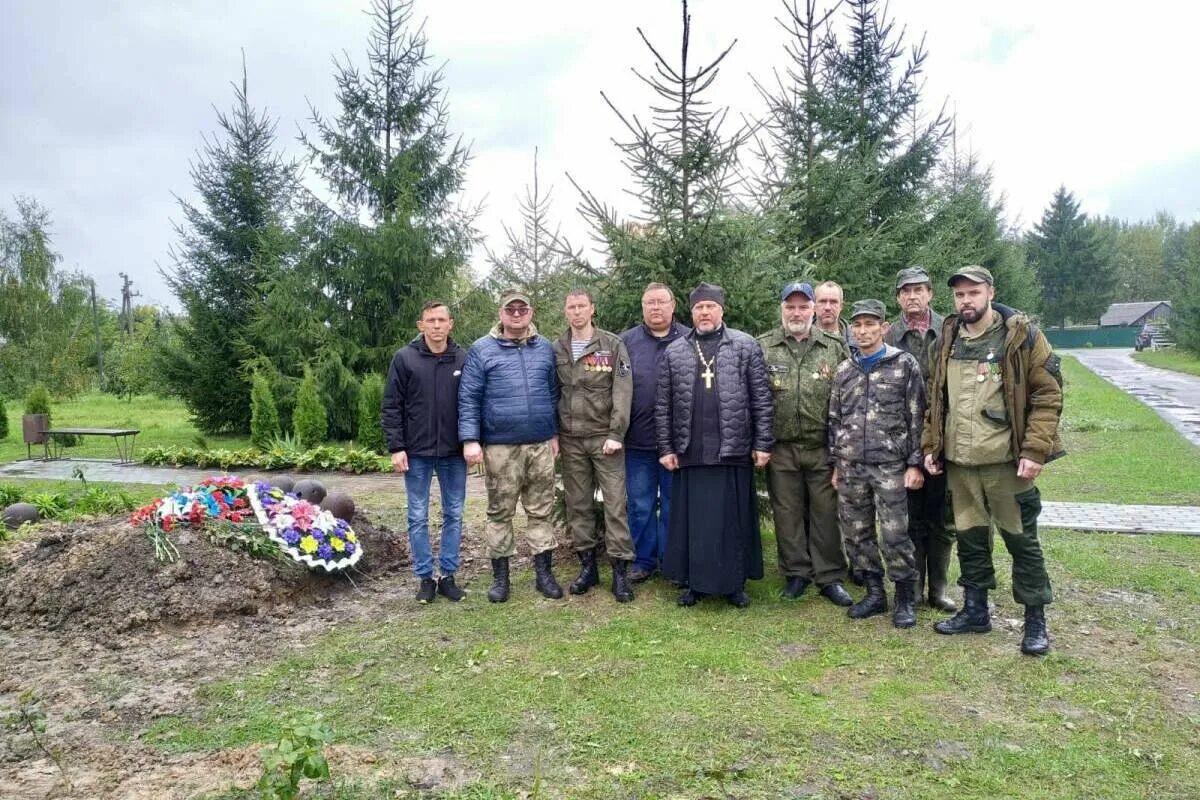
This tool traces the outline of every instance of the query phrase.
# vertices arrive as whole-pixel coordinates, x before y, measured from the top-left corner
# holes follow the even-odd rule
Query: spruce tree
[[[369,373],[363,377],[359,395],[357,440],[358,446],[374,453],[385,453],[386,441],[382,426],[381,413],[384,389],[383,377],[377,373]]]
[[[252,379],[251,402],[251,444],[263,450],[268,448],[273,440],[279,436],[281,432],[279,416],[270,385],[265,376],[256,372]]]
[[[1111,301],[1115,285],[1112,252],[1107,249],[1098,229],[1079,210],[1079,203],[1064,186],[1059,186],[1041,220],[1026,237],[1027,254],[1042,286],[1044,315],[1048,324],[1063,327],[1068,321],[1078,324],[1096,321]]]
[[[290,206],[297,181],[296,167],[275,153],[275,121],[251,108],[244,67],[241,85],[234,85],[235,103],[230,113],[218,113],[219,135],[206,141],[192,166],[191,175],[199,201],[194,204],[180,198],[183,222],[175,226],[180,241],[172,251],[173,267],[164,277],[186,312],[187,320],[178,330],[178,343],[165,352],[161,371],[168,389],[183,400],[196,424],[203,432],[248,432],[250,424],[250,380],[239,366],[258,349],[248,331],[267,286],[277,277],[294,246],[288,232]]]
[[[338,204],[336,209],[314,202],[309,205],[315,245],[309,259],[329,325],[346,365],[356,373],[382,369],[409,333],[408,320],[416,319],[425,296],[447,294],[473,242],[472,214],[457,207],[452,198],[463,188],[468,149],[450,133],[440,70],[431,68],[423,26],[413,19],[413,0],[373,0],[365,65],[360,68],[347,59],[336,61],[338,115],[329,120],[312,108],[313,136],[302,136],[316,167]]]
[[[326,410],[322,402],[319,387],[311,369],[306,368],[296,396],[296,404],[293,414],[293,430],[299,446],[303,448],[312,448],[325,441],[328,428]]]
[[[2,394],[0,397],[0,442],[6,439],[8,435],[8,424],[6,402]]]
[[[678,62],[665,57],[638,27],[638,33],[652,58],[653,73],[635,72],[654,95],[646,124],[637,114],[623,113],[605,93],[600,95],[625,128],[626,138],[617,143],[634,183],[630,191],[641,207],[631,220],[620,220],[616,210],[571,180],[582,195],[580,212],[589,223],[597,240],[608,249],[609,271],[601,283],[604,301],[599,310],[600,325],[619,330],[640,316],[640,297],[646,283],[659,280],[685,293],[701,280],[722,284],[732,299],[725,319],[735,327],[759,328],[761,310],[773,308],[777,282],[756,250],[760,240],[758,218],[740,208],[735,192],[741,181],[738,153],[750,134],[746,125],[729,134],[724,130],[729,109],[712,107],[706,93],[719,76],[720,67],[737,40],[706,64],[696,62],[690,48],[691,16],[684,0]]]

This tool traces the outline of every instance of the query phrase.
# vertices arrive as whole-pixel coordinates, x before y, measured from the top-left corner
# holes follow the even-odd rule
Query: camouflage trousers
[[[551,518],[555,500],[555,482],[554,459],[550,441],[530,444],[496,444],[483,446],[485,477],[488,499],[485,535],[491,558],[511,557],[517,553],[513,529],[513,519],[519,498],[528,519],[526,535],[532,554],[555,549],[556,543]]]
[[[559,439],[567,523],[572,548],[578,551],[589,550],[600,545],[594,500],[597,484],[603,496],[605,546],[608,558],[630,561],[635,557],[628,523],[624,452],[620,451],[611,455],[603,455],[602,448],[607,436],[581,437],[562,435]]]
[[[853,570],[883,576],[885,561],[887,575],[893,581],[915,580],[917,576],[914,547],[908,533],[908,501],[904,481],[905,466],[903,462],[872,464],[839,460],[837,466],[839,476],[838,493],[838,519],[844,546]],[[878,521],[880,536],[875,535]]]

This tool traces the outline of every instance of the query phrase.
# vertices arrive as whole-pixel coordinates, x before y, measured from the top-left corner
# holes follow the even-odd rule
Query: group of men
[[[739,608],[749,604],[744,582],[764,576],[754,471],[765,469],[785,598],[798,599],[812,586],[856,620],[888,611],[885,575],[894,585],[892,622],[899,629],[915,626],[918,601],[955,615],[933,626],[943,634],[990,631],[987,595],[995,586],[991,528],[998,529],[1013,559],[1013,596],[1026,610],[1022,652],[1042,655],[1050,649],[1043,610],[1052,595],[1037,535],[1040,499],[1033,481],[1044,464],[1060,454],[1061,374],[1046,339],[1024,314],[994,302],[993,276],[982,267],[968,265],[949,278],[955,312],[944,319],[932,309],[933,282],[920,266],[899,271],[894,289],[901,316],[889,323],[880,300],[860,300],[844,322],[842,289],[835,283],[791,282],[781,289],[779,326],[756,339],[723,323],[727,299],[721,287],[702,282],[687,296],[692,328],[678,322],[671,288],[652,282],[642,294],[642,323],[618,335],[594,326],[595,300],[587,289],[573,289],[564,300],[567,329],[554,341],[537,333],[530,295],[516,288],[501,293],[497,325],[465,352],[449,337],[453,324],[447,304],[433,300],[421,311],[418,336],[392,359],[382,418],[395,469],[405,474],[410,542],[421,602],[464,597],[456,581],[467,466],[483,463],[488,500],[485,534],[494,578],[488,600],[504,603],[511,593],[509,561],[517,553],[512,521],[520,499],[539,593],[551,599],[564,597],[553,571],[556,458],[560,460],[567,532],[581,567],[567,591],[582,595],[600,583],[600,547],[611,562],[611,592],[619,603],[634,599],[634,586],[659,572],[681,588],[680,606],[718,595]],[[444,515],[437,581],[428,529],[428,501],[432,475],[438,475]],[[946,593],[950,555],[957,539],[964,601],[961,611]],[[865,596],[856,603],[844,585],[852,579],[866,587]]]

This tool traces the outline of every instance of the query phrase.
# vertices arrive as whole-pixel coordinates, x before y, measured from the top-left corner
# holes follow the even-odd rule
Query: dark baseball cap
[[[789,282],[783,289],[781,295],[781,301],[786,301],[792,294],[799,293],[803,294],[811,301],[815,301],[815,293],[813,288],[809,282]]]
[[[886,310],[884,305],[881,301],[874,299],[864,299],[855,302],[852,307],[850,318],[852,320],[859,316],[867,315],[874,316],[882,320],[886,320]]]
[[[928,284],[932,287],[932,282],[925,268],[915,266],[902,269],[896,274],[896,283],[895,288],[897,291],[907,285],[916,284]]]
[[[966,278],[975,283],[985,283],[989,285],[994,285],[993,277],[989,270],[981,266],[975,265],[969,265],[961,268],[951,275],[948,280],[948,285],[952,287],[958,278]]]

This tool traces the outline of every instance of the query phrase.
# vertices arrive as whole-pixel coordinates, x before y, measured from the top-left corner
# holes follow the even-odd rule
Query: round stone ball
[[[278,488],[287,493],[292,492],[295,486],[295,480],[289,475],[280,475],[269,479],[269,481],[273,486]]]
[[[2,512],[3,522],[8,529],[14,530],[25,522],[36,523],[41,519],[37,507],[29,503],[18,502],[7,507]]]
[[[322,508],[329,511],[335,517],[349,522],[353,517],[355,512],[355,504],[352,498],[348,494],[340,492],[334,492],[325,497],[320,504]]]
[[[315,504],[320,504],[322,500],[326,497],[327,491],[321,482],[314,479],[305,479],[295,483],[294,487],[292,491],[302,499]]]

